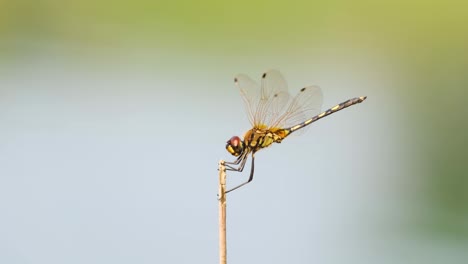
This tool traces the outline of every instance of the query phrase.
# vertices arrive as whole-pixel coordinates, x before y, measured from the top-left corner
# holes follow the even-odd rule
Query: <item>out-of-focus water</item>
[[[368,95],[367,101],[315,123],[303,136],[293,137],[256,155],[256,172],[254,182],[228,196],[228,258],[230,262],[375,263],[466,263],[468,238],[468,179],[465,159],[467,122],[465,109],[468,29],[463,7],[445,2],[381,3],[265,3],[240,2],[225,4],[209,1],[198,3],[175,2],[166,4],[147,1],[125,3],[81,1],[67,4],[55,1],[3,1],[0,8],[0,263],[126,263],[130,262],[155,263],[213,262],[217,260],[217,160],[232,159],[224,149],[225,141],[233,135],[242,135],[249,127],[242,103],[231,79],[240,71],[258,79],[264,69],[275,68],[283,71],[293,94],[306,85],[318,84],[324,92],[324,109],[355,96]],[[233,185],[244,180],[247,174],[229,173],[228,184]]]

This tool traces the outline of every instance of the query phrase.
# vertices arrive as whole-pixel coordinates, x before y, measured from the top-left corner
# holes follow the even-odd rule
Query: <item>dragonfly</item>
[[[247,181],[225,192],[227,193],[233,191],[253,181],[255,156],[256,152],[270,146],[274,143],[280,143],[287,137],[295,132],[298,134],[304,131],[307,126],[323,118],[350,106],[363,102],[368,96],[363,96],[350,99],[334,106],[325,111],[321,112],[323,100],[322,92],[320,87],[315,85],[302,88],[296,96],[292,97],[288,91],[286,80],[280,72],[276,70],[271,70],[262,74],[260,86],[248,76],[243,74],[239,74],[234,78],[235,86],[238,88],[244,103],[249,120],[253,127],[245,133],[242,140],[239,136],[232,136],[226,143],[226,150],[238,159],[232,162],[224,162],[227,170],[242,172],[250,155],[251,163],[250,175]]]

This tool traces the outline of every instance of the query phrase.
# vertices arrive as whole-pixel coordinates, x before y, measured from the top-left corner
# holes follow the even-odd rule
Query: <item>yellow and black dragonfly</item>
[[[264,73],[261,78],[261,86],[247,76],[242,74],[236,76],[234,80],[236,86],[239,90],[243,99],[252,129],[248,130],[244,135],[243,140],[237,136],[234,136],[227,141],[226,146],[227,151],[234,156],[239,157],[233,162],[225,162],[227,170],[237,171],[242,172],[250,153],[251,155],[251,170],[250,175],[247,181],[225,192],[227,193],[241,187],[252,181],[254,173],[254,167],[255,153],[260,150],[269,146],[273,143],[279,143],[292,133],[307,126],[320,119],[345,108],[364,101],[366,96],[358,97],[348,100],[320,113],[323,100],[322,92],[319,86],[308,86],[301,89],[295,97],[290,96],[285,79],[279,71],[275,70],[271,70]]]

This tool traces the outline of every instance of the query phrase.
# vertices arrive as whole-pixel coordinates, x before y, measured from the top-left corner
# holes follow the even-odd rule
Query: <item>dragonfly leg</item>
[[[242,172],[244,167],[247,160],[247,153],[241,156],[236,160],[233,162],[225,162],[226,168],[228,170],[237,171]],[[231,165],[239,165],[237,168]],[[239,164],[240,162],[240,166]]]
[[[225,161],[225,164],[238,165],[240,162],[245,156],[246,155],[242,155],[233,162],[231,162]]]
[[[247,184],[253,180],[254,170],[254,154],[252,154],[251,170],[250,175],[248,181],[245,182],[225,192],[228,193],[241,187]],[[243,161],[242,167],[243,169],[243,165],[246,163],[244,162]]]

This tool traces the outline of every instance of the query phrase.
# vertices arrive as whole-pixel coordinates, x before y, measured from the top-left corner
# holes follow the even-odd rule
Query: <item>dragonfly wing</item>
[[[278,70],[271,70],[264,73],[261,80],[261,85],[259,88],[258,84],[246,75],[240,74],[235,77],[235,85],[237,86],[244,101],[249,120],[253,127],[270,127],[272,122],[280,115],[284,112],[290,100],[290,96],[287,89],[287,84],[284,78]]]
[[[276,127],[280,127],[284,128],[291,127],[305,121],[310,118],[320,113],[323,101],[323,97],[321,89],[319,86],[309,86],[301,89],[299,93],[291,100],[289,104],[284,110],[272,123]]]
[[[260,93],[260,88],[256,82],[246,75],[242,74],[238,74],[234,79],[235,85],[238,89],[244,102],[245,108],[250,122],[254,127],[255,121],[256,110],[259,103]]]
[[[284,111],[290,100],[290,94],[289,94],[286,81],[280,72],[276,70],[269,70],[262,75],[260,96],[255,115],[255,125],[264,125],[271,128],[273,122],[277,119],[280,114]]]

